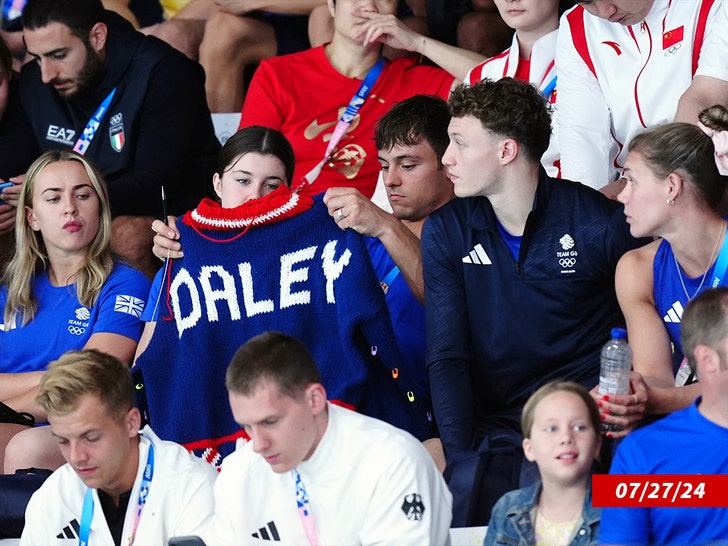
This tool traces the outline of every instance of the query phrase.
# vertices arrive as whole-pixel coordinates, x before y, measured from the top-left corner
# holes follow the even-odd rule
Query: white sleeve
[[[175,507],[176,529],[169,536],[182,536],[191,535],[204,536],[214,514],[214,504],[213,483],[205,473],[191,474],[185,480],[185,495],[179,505]]]
[[[728,2],[716,2],[712,8],[706,26],[706,31],[700,53],[697,69],[695,75],[706,76],[728,81],[728,64],[725,59],[728,48]]]
[[[49,519],[53,520],[55,518],[48,518],[46,511],[48,505],[45,501],[43,493],[38,490],[31,497],[25,511],[25,523],[19,544],[22,546],[28,546],[47,545],[55,542],[49,532]]]
[[[556,119],[558,126],[558,145],[561,157],[562,178],[580,182],[597,189],[610,182],[611,160],[616,144],[611,134],[611,113],[598,81],[576,49],[568,21],[564,15],[561,20],[557,41],[556,60],[556,68],[558,76],[558,115]]]
[[[449,544],[449,532],[452,516],[452,497],[442,477],[424,447],[408,454],[400,444],[399,449],[394,449],[380,458],[388,460],[383,463],[387,470],[379,475],[374,493],[369,501],[360,535],[361,544],[365,546],[408,545],[418,545],[427,544],[435,546]]]
[[[208,527],[202,536],[207,545],[238,545],[243,540],[242,536],[238,536],[238,530],[235,522],[241,520],[241,504],[236,501],[242,497],[240,485],[234,477],[230,479],[225,470],[225,463],[223,463],[222,470],[216,481],[214,489],[214,513]]]

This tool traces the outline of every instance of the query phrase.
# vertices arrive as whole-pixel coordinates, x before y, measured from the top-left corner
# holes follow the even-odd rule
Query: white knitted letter
[[[349,263],[351,256],[351,252],[347,247],[337,262],[335,260],[337,240],[332,240],[327,243],[322,252],[322,265],[325,276],[327,280],[326,285],[326,294],[328,303],[335,303],[335,298],[333,285],[335,280],[340,276],[343,270]]]
[[[185,329],[194,327],[202,315],[199,293],[193,279],[187,270],[182,268],[175,277],[172,282],[170,288],[171,301],[179,338],[181,338]],[[187,317],[182,317],[182,310],[180,305],[179,290],[183,285],[187,287],[191,304],[191,310]]]
[[[209,322],[215,322],[219,320],[218,312],[215,302],[219,300],[226,301],[229,309],[231,320],[241,320],[241,315],[237,299],[234,277],[223,268],[220,264],[216,266],[202,266],[199,278],[205,299],[206,309]],[[211,282],[213,275],[217,276],[222,282],[222,289],[213,289]]]
[[[313,260],[317,246],[312,246],[301,250],[287,254],[282,255],[280,259],[281,264],[280,287],[280,307],[281,309],[296,305],[302,305],[309,304],[311,300],[311,295],[309,290],[303,290],[296,292],[291,292],[291,288],[292,284],[308,281],[309,270],[308,266],[293,270],[294,264],[307,260]]]
[[[254,295],[252,272],[252,268],[250,262],[244,262],[239,264],[239,272],[243,289],[243,301],[246,311],[246,315],[248,318],[261,313],[274,312],[274,305],[273,301],[269,299],[256,302]]]

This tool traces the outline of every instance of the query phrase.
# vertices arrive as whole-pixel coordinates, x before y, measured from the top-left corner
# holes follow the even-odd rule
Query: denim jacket
[[[541,489],[540,481],[528,487],[506,493],[498,501],[493,509],[486,536],[484,546],[508,545],[517,546],[531,546],[535,543],[534,526],[531,516],[532,510],[536,507]],[[585,498],[582,516],[583,521],[570,546],[596,546],[599,541],[599,525],[602,509],[591,507],[591,484]]]

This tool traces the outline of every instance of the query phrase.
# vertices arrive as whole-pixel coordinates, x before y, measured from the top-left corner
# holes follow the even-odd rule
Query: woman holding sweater
[[[156,278],[148,305],[147,326],[136,363],[144,379],[149,418],[160,436],[180,442],[217,464],[220,457],[230,452],[242,433],[230,414],[224,382],[225,370],[237,348],[249,338],[271,329],[289,334],[304,342],[320,365],[326,391],[334,401],[394,424],[425,440],[432,427],[423,403],[426,397],[415,387],[409,370],[401,364],[382,289],[372,267],[363,238],[352,230],[340,230],[319,195],[313,197],[290,190],[295,162],[291,146],[281,132],[253,125],[238,132],[223,146],[213,184],[220,202],[206,199],[176,222],[185,257],[169,259]]]

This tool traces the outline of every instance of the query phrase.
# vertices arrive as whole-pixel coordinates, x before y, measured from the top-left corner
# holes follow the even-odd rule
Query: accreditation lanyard
[[[555,66],[555,60],[552,60],[549,64],[539,84],[538,88],[542,95],[549,103],[553,104],[555,101],[555,97],[553,94],[556,88],[557,78]],[[507,57],[505,61],[502,77],[506,77],[509,76],[509,71],[510,59]]]
[[[296,499],[299,515],[310,546],[317,546],[318,544],[315,526],[307,493],[299,473],[295,468],[292,472],[295,478],[295,483]]]
[[[546,73],[543,78],[539,86],[539,89],[543,97],[552,104],[555,102],[555,96],[553,95],[557,84],[557,77],[555,67],[555,62],[551,61]]]
[[[154,467],[154,446],[150,443],[147,461],[142,478],[136,512],[131,533],[129,537],[128,546],[132,545],[148,495],[153,475]],[[94,510],[93,489],[87,488],[84,501],[79,531],[79,546],[88,546],[90,532],[90,528]]]
[[[715,265],[713,279],[711,287],[715,288],[723,284],[726,271],[728,268],[728,234],[724,238],[723,244]]]
[[[399,275],[400,271],[399,267],[395,265],[389,272],[386,276],[380,283],[381,286],[385,294],[387,294],[392,283],[396,278]]]
[[[323,158],[310,172],[306,174],[300,187],[314,182],[320,174],[324,165],[331,157],[336,147],[367,98],[379,77],[383,69],[385,62],[384,57],[380,57],[375,64],[369,70],[358,90],[352,98],[337,124],[327,147]]]
[[[98,107],[96,111],[88,122],[81,135],[75,144],[73,150],[84,156],[92,141],[115,94],[117,88],[115,86]]]
[[[9,2],[2,2],[3,6],[3,13],[0,15],[4,15],[5,22],[9,22],[19,17],[22,13],[23,8],[27,0],[12,0]]]

